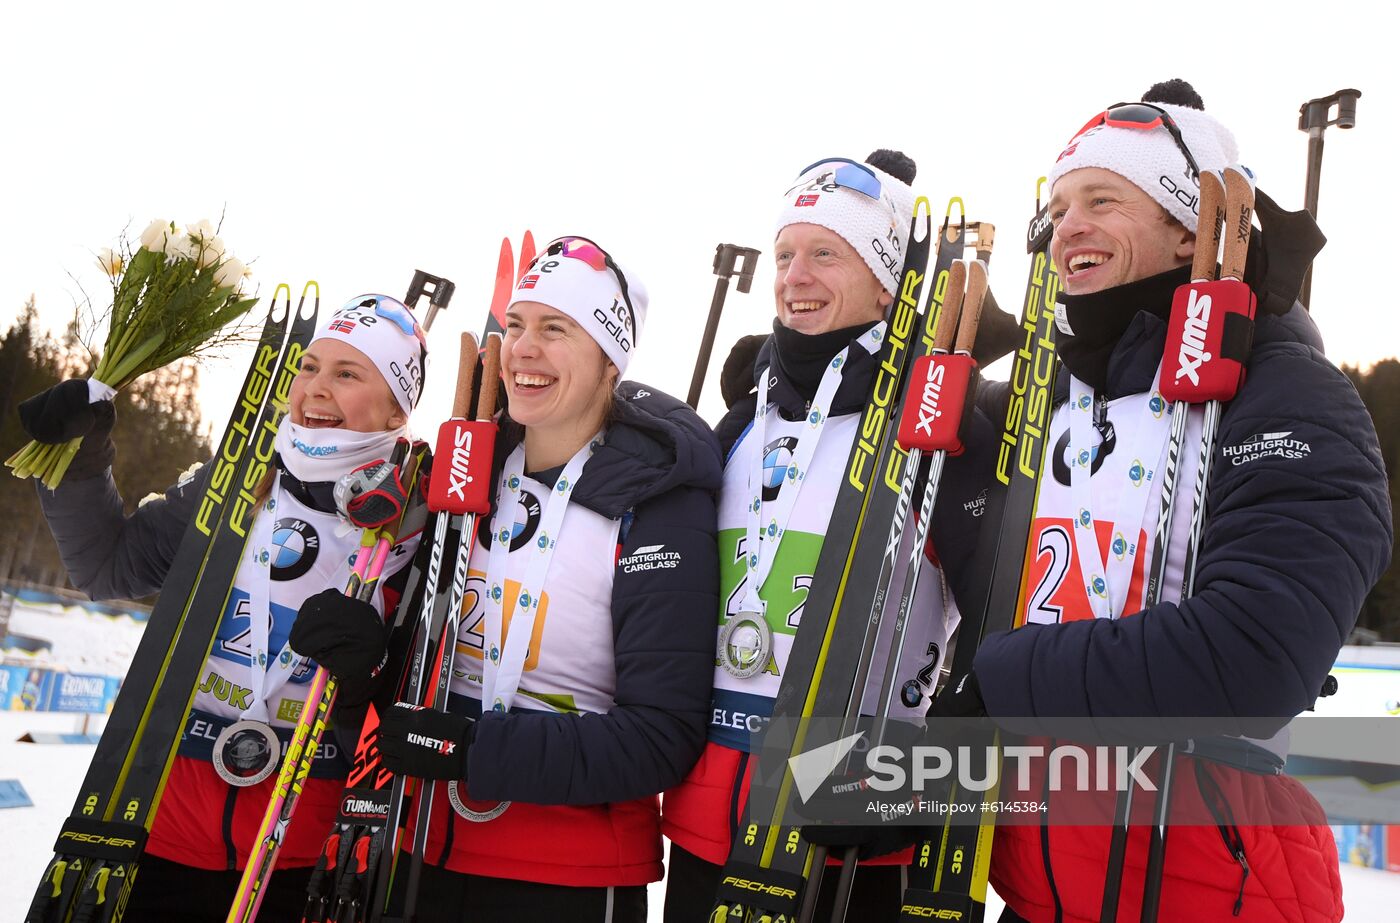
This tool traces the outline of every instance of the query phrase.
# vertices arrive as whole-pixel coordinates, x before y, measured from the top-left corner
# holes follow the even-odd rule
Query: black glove
[[[388,629],[378,612],[368,603],[352,598],[335,589],[328,589],[306,599],[301,606],[289,636],[290,645],[297,654],[309,657],[325,668],[336,678],[338,686],[337,699],[340,704],[352,707],[366,703],[378,688],[383,667],[387,657]]]
[[[93,431],[97,422],[96,412],[101,405],[112,406],[110,401],[90,402],[87,380],[82,379],[70,379],[29,398],[18,405],[21,423],[26,433],[37,442],[48,444],[60,444]]]
[[[390,708],[382,715],[379,728],[378,745],[383,765],[395,774],[427,779],[460,780],[466,777],[468,751],[474,735],[476,722],[471,718],[400,702]]]
[[[988,713],[974,672],[970,671],[959,678],[950,680],[943,690],[935,696],[927,712],[928,718],[973,718],[986,717]]]
[[[754,376],[756,359],[763,344],[769,338],[768,333],[744,336],[734,344],[723,364],[720,377],[721,394],[726,406],[731,407],[755,390]]]
[[[806,825],[801,828],[801,836],[811,844],[827,847],[831,854],[840,855],[846,848],[857,847],[857,858],[862,861],[895,853],[925,838],[929,830],[904,823],[891,822],[877,825]]]
[[[35,441],[46,444],[61,444],[80,436],[85,437],[66,474],[70,479],[83,479],[99,474],[112,464],[116,453],[109,435],[116,420],[113,402],[106,400],[90,402],[86,379],[69,379],[22,402],[17,407],[23,430]]]

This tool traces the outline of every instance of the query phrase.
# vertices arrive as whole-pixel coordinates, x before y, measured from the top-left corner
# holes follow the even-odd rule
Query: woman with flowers
[[[358,547],[359,531],[343,527],[332,492],[342,474],[390,455],[421,392],[426,351],[421,330],[402,303],[383,295],[365,295],[347,302],[313,337],[290,390],[290,408],[277,433],[275,467],[261,489],[262,499],[179,745],[126,911],[127,920],[224,920],[271,793],[282,750],[299,715],[316,663],[298,654],[314,647],[319,662],[341,677],[339,704],[353,706],[368,700],[376,684],[354,653],[384,642],[383,612],[398,598],[392,577],[411,559],[418,535],[402,536],[370,604],[343,596],[348,560]],[[21,404],[24,429],[43,446],[83,437],[67,461],[66,474],[55,490],[39,488],[42,506],[73,584],[94,598],[139,597],[159,591],[209,475],[207,465],[128,517],[110,473],[112,402],[88,380],[69,380]],[[336,814],[349,759],[329,741],[319,750],[261,906],[264,920],[301,919],[306,881]],[[333,637],[300,635],[294,646],[289,638],[302,621],[334,625]],[[389,367],[418,370],[411,382]]]
[[[493,512],[472,555],[447,712],[397,705],[381,711],[379,747],[385,765],[400,774],[437,781],[416,916],[420,922],[473,920],[644,921],[646,884],[663,876],[658,793],[682,780],[703,746],[714,654],[713,619],[719,603],[714,494],[722,474],[718,448],[707,426],[687,405],[648,386],[621,381],[640,336],[648,299],[640,283],[590,240],[568,237],[550,244],[519,280],[508,308],[500,365],[507,404],[495,453]],[[402,855],[396,882],[406,880]]]

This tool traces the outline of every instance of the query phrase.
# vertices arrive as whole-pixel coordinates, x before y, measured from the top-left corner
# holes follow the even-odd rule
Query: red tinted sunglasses
[[[1185,158],[1193,178],[1199,179],[1200,170],[1184,140],[1179,128],[1167,111],[1151,103],[1118,103],[1091,118],[1071,139],[1078,138],[1086,132],[1101,125],[1122,128],[1149,130],[1160,127],[1166,129]]]
[[[638,339],[637,320],[635,310],[630,300],[626,276],[607,252],[593,241],[577,236],[566,236],[554,240],[543,249],[530,264],[530,270],[546,257],[562,257],[580,260],[596,271],[611,271],[618,281],[623,302],[628,312],[634,346]]]

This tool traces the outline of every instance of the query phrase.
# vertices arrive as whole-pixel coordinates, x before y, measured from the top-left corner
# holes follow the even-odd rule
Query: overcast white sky
[[[971,218],[996,222],[1001,235],[990,276],[1004,306],[1018,304],[1028,266],[1021,244],[1038,177],[1089,115],[1168,76],[1185,76],[1235,134],[1261,185],[1286,207],[1302,207],[1307,139],[1295,127],[1300,103],[1346,86],[1363,90],[1355,131],[1328,130],[1319,219],[1331,242],[1317,263],[1313,307],[1334,361],[1368,363],[1400,352],[1400,328],[1390,274],[1396,263],[1397,184],[1393,181],[1399,82],[1392,30],[1351,4],[1065,4],[805,3],[618,4],[595,2],[509,4],[213,3],[33,4],[7,9],[0,39],[0,126],[5,134],[0,239],[0,323],[8,324],[31,292],[56,330],[69,318],[78,292],[70,272],[95,296],[106,290],[91,255],[129,224],[134,235],[154,216],[189,222],[227,210],[223,235],[237,255],[252,261],[265,296],[281,281],[320,280],[326,312],[363,290],[401,294],[416,267],[446,275],[458,283],[457,300],[429,337],[438,352],[416,428],[430,432],[449,412],[458,330],[479,328],[489,300],[499,240],[531,228],[541,242],[565,232],[594,237],[646,282],[652,305],[630,376],[684,396],[713,287],[714,244],[724,240],[765,250],[753,295],[730,294],[715,363],[739,334],[767,329],[772,315],[770,245],[778,195],[798,169],[825,155],[863,156],[876,146],[903,149],[920,164],[916,189],[941,207],[952,194],[964,197]],[[244,359],[206,377],[205,417],[223,424]],[[701,409],[713,422],[721,411],[713,379]]]

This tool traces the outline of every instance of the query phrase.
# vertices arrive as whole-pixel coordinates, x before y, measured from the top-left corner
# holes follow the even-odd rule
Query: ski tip
[[[318,301],[320,296],[318,282],[314,280],[310,280],[305,283],[301,295],[304,300],[308,293],[314,290],[314,296]]]

